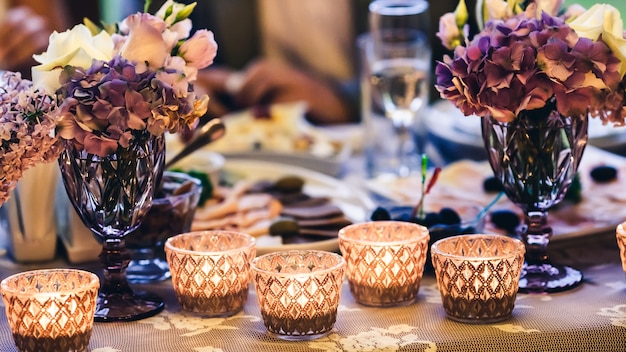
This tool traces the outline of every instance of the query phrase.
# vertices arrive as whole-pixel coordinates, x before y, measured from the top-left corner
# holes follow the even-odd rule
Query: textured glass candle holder
[[[369,306],[393,306],[413,303],[417,298],[427,255],[429,236],[427,228],[413,223],[398,221],[374,221],[349,225],[341,229],[338,234],[340,249],[347,262],[347,275],[350,291],[358,303]]]
[[[504,320],[509,318],[513,310],[524,260],[525,248],[523,243],[516,239],[500,235],[481,235],[459,235],[439,240],[432,245],[431,250],[433,264],[445,312],[450,319],[465,323],[491,323]]]
[[[616,237],[618,245],[620,252],[620,256],[623,270],[626,272],[626,222],[619,224],[616,229]]]
[[[5,278],[0,284],[7,317],[17,349],[22,352],[38,352],[45,351],[64,352],[87,351],[93,325],[97,296],[100,283],[96,275],[86,271],[69,269],[49,269],[24,272]]]
[[[264,323],[270,335],[285,340],[309,340],[318,338],[329,334],[335,324],[342,287],[344,272],[345,261],[340,255],[329,252],[310,250],[301,250],[269,253],[254,259],[251,264],[259,305]]]
[[[172,283],[181,309],[208,317],[223,317],[232,315],[242,310],[247,300],[249,285],[251,280],[250,263],[256,254],[256,240],[248,234],[229,231],[200,231],[182,234],[169,238],[165,244],[165,251],[172,278]]]

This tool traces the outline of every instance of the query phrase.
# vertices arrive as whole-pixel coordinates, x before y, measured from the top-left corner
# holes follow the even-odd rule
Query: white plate
[[[555,241],[614,231],[617,225],[626,220],[626,193],[622,190],[626,189],[626,158],[592,147],[587,147],[578,170],[582,188],[582,201],[574,205],[564,202],[549,212],[549,223],[553,229]],[[493,174],[488,163],[463,160],[446,166],[442,171],[435,186],[427,197],[449,199],[449,203],[459,202],[472,201],[486,206],[496,195],[492,193],[487,193],[483,190],[482,182]],[[421,181],[416,177],[401,179],[370,179],[367,184],[369,189],[401,204],[415,204],[420,197]],[[590,178],[590,171],[598,165],[609,165],[618,169],[618,179],[608,183],[597,183]],[[504,196],[491,210],[504,208],[514,211],[521,215],[521,211]]]
[[[253,181],[268,180],[275,180],[284,176],[291,175],[300,177],[305,181],[304,188],[305,193],[312,196],[325,196],[330,198],[333,204],[341,208],[345,215],[353,222],[361,222],[367,219],[373,206],[373,202],[366,193],[347,184],[340,180],[318,172],[304,168],[278,163],[247,159],[239,159],[227,158],[223,170],[233,175]],[[313,249],[331,251],[337,251],[339,247],[337,238],[301,244],[287,244],[277,243],[281,238],[265,235],[257,238],[257,255],[283,250],[300,249]]]

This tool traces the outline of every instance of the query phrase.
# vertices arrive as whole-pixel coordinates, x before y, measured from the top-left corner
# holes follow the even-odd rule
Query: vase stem
[[[582,272],[567,266],[552,264],[547,255],[547,249],[552,233],[552,229],[548,224],[548,216],[547,211],[527,211],[525,217],[525,224],[521,231],[521,235],[526,247],[525,261],[519,286],[519,292],[526,293],[542,293],[557,292],[570,289],[578,285],[582,282]]]
[[[525,214],[527,228],[522,235],[524,242],[526,245],[526,261],[530,264],[542,264],[548,261],[547,249],[552,233],[552,229],[548,224],[547,213],[544,211],[530,211]]]
[[[129,285],[126,275],[126,270],[130,261],[130,251],[126,248],[124,239],[116,238],[111,238],[104,240],[102,250],[99,258],[103,268],[103,275],[104,281],[102,285],[101,292],[109,294],[112,293],[123,294],[132,294],[133,292]]]

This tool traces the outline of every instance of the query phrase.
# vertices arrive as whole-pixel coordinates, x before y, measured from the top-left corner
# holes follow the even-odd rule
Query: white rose
[[[607,4],[595,4],[588,10],[573,20],[569,24],[580,37],[588,38],[595,41],[599,39],[601,34],[602,40],[610,47],[613,52],[620,60],[620,74],[623,76],[626,71],[626,39],[624,39],[624,28],[620,13],[615,7]]]
[[[87,27],[81,24],[69,30],[61,33],[54,32],[50,35],[48,48],[45,52],[39,55],[33,55],[34,59],[41,64],[32,68],[33,83],[35,87],[45,89],[49,92],[55,92],[60,86],[59,79],[59,75],[63,67],[69,65],[77,67],[86,68],[90,67],[93,59],[108,61],[112,59],[114,44],[110,35],[104,31],[95,36],[93,36]]]

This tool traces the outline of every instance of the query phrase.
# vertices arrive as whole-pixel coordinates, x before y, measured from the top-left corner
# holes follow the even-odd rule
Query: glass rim
[[[55,269],[39,269],[26,271],[14,274],[7,277],[0,282],[0,290],[3,295],[26,297],[53,297],[61,295],[75,295],[95,289],[99,289],[100,285],[99,277],[95,274],[89,271],[78,269],[67,268],[69,269],[53,268]],[[9,287],[9,282],[17,280],[17,278],[30,275],[35,276],[47,276],[53,273],[74,273],[89,277],[89,282],[83,285],[78,286],[73,289],[68,289],[56,291],[38,292],[22,292],[20,287],[16,289]]]
[[[265,254],[257,257],[252,260],[250,264],[250,269],[257,273],[269,276],[288,278],[307,276],[308,277],[313,276],[324,275],[342,268],[346,265],[346,260],[342,255],[332,252],[320,250],[312,250],[302,249],[300,250],[278,251]],[[258,262],[270,257],[290,255],[296,255],[303,256],[307,254],[320,254],[337,259],[337,263],[327,268],[304,273],[285,273],[268,270],[258,267]]]
[[[256,238],[246,233],[242,232],[226,230],[204,230],[200,231],[193,231],[179,234],[171,237],[166,240],[164,246],[165,248],[177,253],[187,255],[199,255],[203,256],[212,255],[222,255],[235,253],[251,249],[256,247]],[[175,246],[171,243],[180,238],[187,237],[196,237],[207,236],[205,235],[232,236],[237,236],[245,239],[246,243],[238,247],[220,251],[209,251],[191,250]]]
[[[429,3],[425,0],[376,0],[371,2],[368,7],[370,12],[377,13],[386,16],[392,16],[415,15],[423,13],[427,11],[429,7]]]
[[[472,261],[480,261],[502,259],[507,259],[519,255],[525,256],[525,246],[523,242],[517,239],[503,235],[493,234],[460,234],[458,235],[452,236],[441,239],[435,242],[431,246],[431,256],[436,254],[447,258]],[[468,238],[476,238],[499,239],[512,243],[514,247],[512,251],[498,255],[473,256],[456,254],[444,251],[439,248],[442,243],[463,240]]]
[[[200,180],[186,173],[182,172],[165,170],[163,173],[163,178],[167,177],[166,176],[179,178],[185,180],[181,184],[187,181],[192,181],[194,186],[187,192],[181,194],[175,195],[167,195],[164,197],[154,197],[152,203],[160,205],[168,203],[171,200],[175,200],[188,197],[195,194],[201,194],[202,190],[202,184]]]
[[[370,221],[351,224],[339,229],[338,236],[339,241],[343,241],[353,243],[364,245],[380,246],[393,245],[400,245],[418,242],[423,240],[430,241],[430,234],[428,228],[422,225],[405,221],[391,220],[381,220],[377,221]],[[376,224],[385,225],[394,224],[398,224],[405,227],[412,227],[420,231],[419,235],[411,237],[406,239],[394,241],[375,241],[365,240],[347,237],[346,232],[353,229],[362,227],[366,225],[372,226]]]

